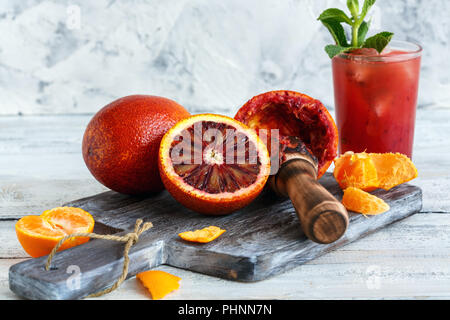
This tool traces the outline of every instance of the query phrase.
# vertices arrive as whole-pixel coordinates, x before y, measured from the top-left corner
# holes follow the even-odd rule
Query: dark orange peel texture
[[[309,150],[318,159],[318,179],[324,174],[337,154],[338,146],[338,133],[337,128],[333,119],[323,104],[319,101],[307,95],[298,92],[282,90],[280,91],[273,91],[261,94],[254,97],[244,104],[235,115],[235,119],[256,130],[263,129],[269,129],[268,141],[270,141],[270,129],[279,129],[280,139],[281,144],[285,139],[282,137],[293,136],[298,137],[302,140]]]

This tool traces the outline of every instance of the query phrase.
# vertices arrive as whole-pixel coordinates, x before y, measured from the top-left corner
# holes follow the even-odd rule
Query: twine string
[[[87,297],[97,297],[111,292],[118,288],[126,278],[128,274],[129,262],[129,251],[132,246],[137,243],[141,234],[149,229],[153,227],[152,222],[147,222],[142,225],[143,221],[142,219],[137,219],[135,225],[134,232],[131,232],[123,236],[109,235],[104,235],[93,233],[74,233],[66,236],[59,241],[52,250],[47,259],[47,264],[46,262],[45,268],[47,271],[50,270],[52,260],[57,251],[65,241],[71,238],[80,237],[87,237],[91,238],[115,241],[122,242],[126,243],[123,254],[124,258],[124,261],[121,275],[111,287],[93,294],[88,295]]]

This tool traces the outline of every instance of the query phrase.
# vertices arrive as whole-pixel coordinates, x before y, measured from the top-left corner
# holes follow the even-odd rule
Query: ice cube
[[[384,117],[388,114],[389,108],[393,106],[390,105],[390,101],[385,101],[381,98],[372,103],[371,103],[368,115],[368,119],[366,129],[366,133],[370,136],[380,136],[380,129],[385,121]]]
[[[347,67],[346,74],[349,80],[350,81],[355,82],[359,85],[363,86],[365,83],[369,81],[371,75],[371,71],[368,67],[363,64],[359,63],[352,63],[347,65]]]
[[[378,53],[376,49],[372,48],[359,48],[354,50],[353,50],[348,54],[353,55],[359,55],[370,56],[374,56],[378,55]]]
[[[384,55],[390,55],[394,52],[389,46],[387,47],[383,50],[381,54]]]
[[[371,109],[376,117],[379,118],[383,117],[387,112],[391,106],[392,106],[391,101],[387,101],[383,100],[384,101],[377,101],[371,105]]]

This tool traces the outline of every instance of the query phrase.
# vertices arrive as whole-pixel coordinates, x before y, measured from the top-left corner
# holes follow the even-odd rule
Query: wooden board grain
[[[350,213],[350,224],[345,236],[333,244],[323,245],[312,242],[303,235],[296,215],[290,201],[276,196],[269,191],[265,192],[249,206],[240,211],[227,216],[217,217],[204,216],[188,210],[175,201],[165,192],[146,198],[130,197],[111,192],[101,194],[69,203],[68,205],[81,207],[92,213],[97,223],[97,232],[106,233],[125,233],[133,227],[136,219],[141,218],[154,224],[153,228],[141,236],[140,240],[132,249],[130,253],[131,262],[129,276],[161,264],[166,264],[226,279],[246,282],[262,280],[288,270],[373,232],[387,225],[420,211],[422,204],[422,193],[419,187],[405,184],[388,191],[378,190],[373,193],[384,199],[392,207],[389,212],[376,216],[367,217],[357,214]],[[102,240],[93,240],[86,244],[58,253],[54,260],[54,270],[44,271],[45,258],[33,259],[11,266],[9,273],[9,283],[11,290],[20,296],[32,299],[76,299],[110,286],[121,273],[123,244]],[[216,225],[228,230],[219,239],[207,244],[188,243],[180,239],[177,234],[182,231],[199,229],[210,225]],[[320,182],[337,197],[341,199],[342,193],[331,175],[327,174]],[[70,286],[67,281],[72,276],[70,266],[75,266],[80,270],[79,287]]]

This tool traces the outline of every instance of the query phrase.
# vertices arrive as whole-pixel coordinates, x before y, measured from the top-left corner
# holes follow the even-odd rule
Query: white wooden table
[[[423,188],[423,208],[422,212],[360,240],[283,274],[258,283],[239,283],[215,278],[167,266],[156,268],[182,277],[180,289],[168,295],[166,299],[361,299],[405,298],[409,299],[438,298],[450,299],[450,109],[428,108],[418,110],[415,146],[413,160],[419,171],[419,177],[411,183]],[[0,117],[0,299],[19,299],[8,287],[8,270],[10,266],[28,258],[18,242],[14,230],[16,220],[25,215],[36,214],[69,201],[107,190],[92,178],[85,166],[81,154],[81,141],[85,126],[92,116],[54,116]],[[130,278],[117,291],[98,299],[148,299],[149,296],[135,278]]]

